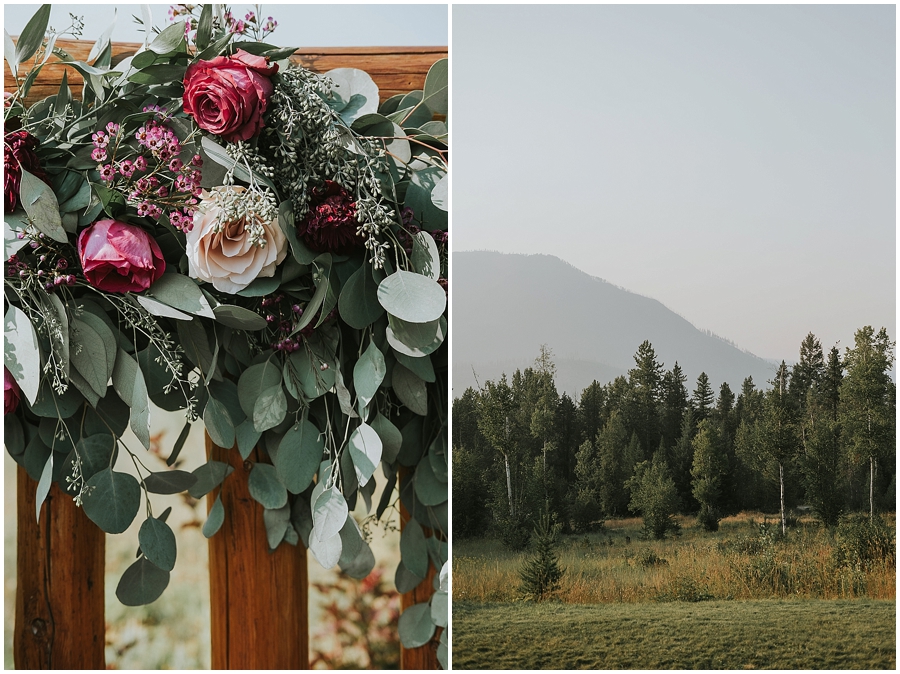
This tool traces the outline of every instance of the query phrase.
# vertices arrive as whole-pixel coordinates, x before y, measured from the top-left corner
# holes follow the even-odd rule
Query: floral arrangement
[[[58,483],[102,530],[122,533],[142,511],[139,558],[123,575],[116,594],[124,604],[149,604],[165,590],[176,556],[173,532],[153,507],[153,495],[186,492],[197,498],[218,489],[232,468],[213,460],[194,471],[148,471],[139,450],[125,443],[126,428],[149,450],[152,407],[185,412],[186,425],[167,460],[171,467],[181,450],[191,422],[201,420],[214,443],[248,458],[255,447],[263,457],[250,471],[249,492],[264,506],[269,546],[305,544],[320,563],[361,579],[374,569],[374,556],[350,511],[361,498],[377,519],[400,499],[413,517],[403,531],[397,585],[406,592],[424,580],[430,560],[440,569],[446,564],[447,500],[447,61],[439,61],[430,69],[423,89],[379,103],[378,89],[366,73],[349,68],[319,75],[290,62],[292,51],[262,42],[276,22],[249,15],[241,21],[213,6],[175,6],[172,19],[141,51],[114,64],[108,36],[97,42],[87,63],[57,48],[45,4],[4,51],[18,88],[6,94],[4,141],[5,442],[8,453],[37,481],[38,513],[52,483]],[[446,569],[443,588],[430,603],[413,606],[400,618],[401,638],[408,647],[425,644],[446,620]],[[25,106],[29,88],[51,56],[85,78],[79,101],[64,76],[58,94]],[[217,497],[202,532],[215,535],[225,513]],[[119,460],[133,462],[140,479],[115,469]],[[378,485],[373,475],[380,464],[387,482]]]

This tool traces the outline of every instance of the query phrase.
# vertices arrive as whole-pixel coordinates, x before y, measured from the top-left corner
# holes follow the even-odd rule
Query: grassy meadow
[[[453,607],[453,669],[895,669],[895,602],[879,600],[753,600],[737,602],[717,601],[698,603],[644,603],[576,605],[549,602],[502,604],[455,601]]]
[[[557,550],[564,576],[549,602],[527,601],[520,587],[519,570],[530,551],[512,552],[493,539],[454,540],[453,573],[453,668],[522,669],[553,668],[681,668],[685,669],[756,668],[803,669],[894,668],[896,623],[895,596],[896,570],[893,559],[878,560],[865,565],[842,562],[840,539],[809,517],[800,518],[782,539],[778,518],[751,512],[722,520],[718,533],[703,532],[692,517],[680,517],[681,535],[661,541],[642,540],[640,518],[608,521],[602,532],[561,537]],[[887,522],[893,531],[895,523],[892,515]]]

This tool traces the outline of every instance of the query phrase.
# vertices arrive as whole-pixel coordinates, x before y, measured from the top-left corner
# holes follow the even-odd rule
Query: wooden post
[[[87,518],[82,509],[54,483],[42,508],[40,522],[36,521],[35,512],[37,484],[20,465],[17,470],[17,583],[13,645],[15,666],[19,669],[105,669],[105,621],[104,598],[105,534]]]
[[[275,552],[269,553],[263,517],[263,507],[250,497],[248,486],[250,462],[243,462],[236,448],[227,450],[216,446],[206,434],[208,458],[228,463],[236,469],[221,486],[221,497],[225,512],[225,521],[218,533],[209,539],[210,604],[211,615],[212,669],[307,669],[309,658],[308,590],[307,555],[301,541],[296,548],[282,543]],[[208,508],[212,507],[217,491],[208,495]],[[254,462],[260,459],[255,449],[250,458]]]
[[[437,650],[440,634],[443,628],[437,628],[433,637],[430,642],[418,648],[408,649],[401,645],[401,670],[433,670],[440,669],[437,657]],[[436,572],[433,562],[429,560],[428,571],[425,579],[413,591],[401,594],[401,609],[405,610],[415,604],[429,601],[434,592],[434,580]],[[401,501],[400,505],[401,531],[410,519],[410,514]],[[402,483],[404,477],[412,471],[408,468],[401,467],[398,482]],[[425,537],[432,535],[433,531],[424,527]]]

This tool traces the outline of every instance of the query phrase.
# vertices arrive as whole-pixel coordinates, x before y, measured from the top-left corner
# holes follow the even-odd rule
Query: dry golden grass
[[[559,547],[560,565],[566,570],[557,596],[561,602],[577,604],[653,601],[698,601],[708,599],[834,599],[864,597],[875,599],[895,599],[896,571],[892,559],[860,570],[836,565],[833,557],[834,541],[831,534],[809,518],[802,518],[783,541],[777,535],[778,523],[768,516],[770,537],[760,536],[760,525],[767,516],[760,513],[745,513],[723,520],[717,533],[702,532],[691,517],[680,518],[682,536],[662,541],[646,541],[639,538],[641,519],[610,520],[603,533],[563,538]],[[520,598],[518,570],[527,553],[508,552],[496,540],[454,541],[453,600],[483,602],[515,601]]]

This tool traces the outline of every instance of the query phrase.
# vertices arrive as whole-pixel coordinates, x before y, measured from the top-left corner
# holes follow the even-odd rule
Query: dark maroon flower
[[[20,399],[21,391],[17,383],[7,368],[4,367],[4,415],[14,413],[18,407]]]
[[[356,205],[347,191],[337,183],[326,180],[324,187],[313,189],[309,210],[304,218],[297,226],[298,234],[309,247],[317,252],[330,252],[346,254],[364,245],[365,238],[356,232],[359,226],[356,213]]]
[[[22,129],[4,135],[4,212],[9,213],[14,211],[19,202],[22,169],[26,170],[48,183],[47,176],[41,168],[37,157],[34,151],[38,144],[38,139]]]

